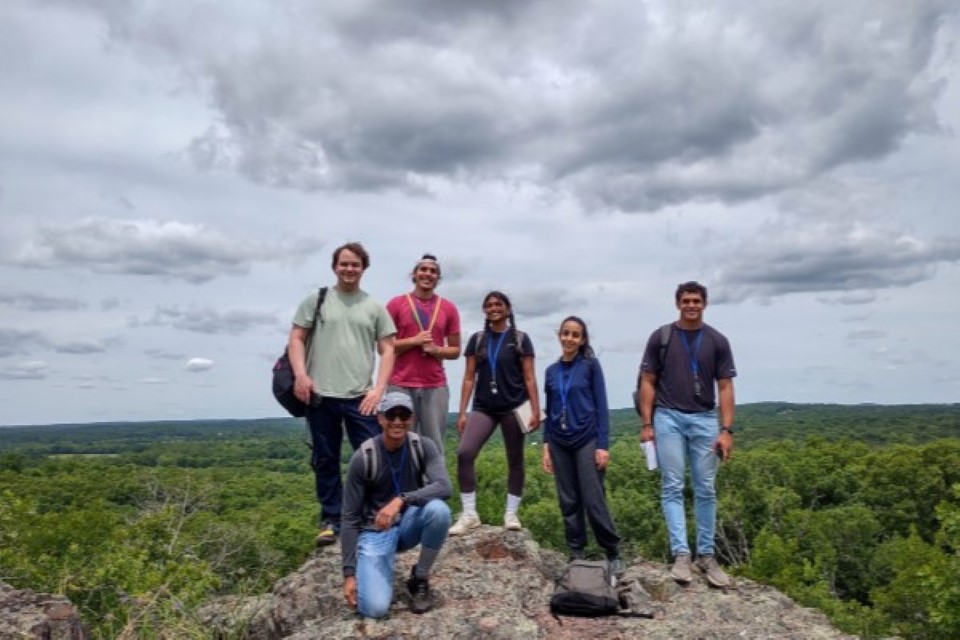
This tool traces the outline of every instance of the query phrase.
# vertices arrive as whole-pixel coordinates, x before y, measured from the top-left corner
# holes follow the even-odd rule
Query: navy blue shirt
[[[508,328],[500,347],[495,364],[495,372],[497,384],[497,393],[493,394],[491,390],[492,373],[490,367],[492,347],[489,343],[489,338],[496,345],[502,334],[491,331],[488,336],[483,332],[477,332],[470,337],[464,353],[466,357],[475,357],[476,383],[474,389],[473,410],[491,414],[507,413],[525,402],[529,397],[523,376],[522,357],[535,357],[534,348],[528,335],[521,331],[513,331]]]
[[[543,441],[569,448],[578,448],[596,437],[598,449],[608,450],[610,423],[604,376],[598,360],[577,355],[572,362],[559,360],[548,367],[545,375],[546,417]],[[562,388],[567,390],[565,428],[560,424],[563,411]]]

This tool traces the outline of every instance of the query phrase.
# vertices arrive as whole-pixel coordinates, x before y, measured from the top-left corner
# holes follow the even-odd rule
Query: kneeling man
[[[452,488],[443,460],[435,444],[428,438],[413,440],[417,434],[408,435],[414,419],[412,401],[406,393],[391,392],[385,395],[379,407],[378,420],[383,432],[362,446],[351,457],[344,485],[341,538],[345,597],[349,605],[364,617],[379,618],[388,615],[392,598],[395,554],[421,545],[419,559],[406,583],[411,596],[411,611],[419,614],[430,610],[429,574],[447,536],[451,518],[449,506],[444,502],[451,496]]]

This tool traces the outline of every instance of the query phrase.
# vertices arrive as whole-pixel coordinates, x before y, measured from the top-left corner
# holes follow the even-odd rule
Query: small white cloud
[[[212,360],[204,358],[191,358],[187,363],[185,367],[187,371],[197,372],[209,370],[213,366],[214,362]]]
[[[0,371],[0,379],[15,380],[46,379],[49,366],[45,361],[36,360],[23,362],[18,365]]]

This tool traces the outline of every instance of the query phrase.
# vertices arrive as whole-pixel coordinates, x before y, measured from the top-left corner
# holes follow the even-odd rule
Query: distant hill
[[[763,402],[737,406],[736,439],[739,448],[777,440],[804,440],[814,437],[830,440],[851,439],[877,445],[891,443],[921,443],[936,439],[960,437],[960,404],[877,405],[799,404],[780,402]],[[64,424],[0,428],[0,448],[25,448],[52,453],[90,452],[123,450],[135,451],[157,443],[231,439],[278,440],[304,439],[306,432],[302,419],[280,418],[259,419],[159,421]],[[632,407],[611,410],[612,434],[614,438],[635,437],[639,429],[639,420]],[[457,439],[452,427],[448,431],[448,438]],[[452,425],[456,415],[450,414],[448,421]]]

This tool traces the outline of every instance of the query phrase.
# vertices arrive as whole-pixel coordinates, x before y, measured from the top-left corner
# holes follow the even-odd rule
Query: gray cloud
[[[236,310],[221,313],[217,310],[192,308],[184,310],[177,307],[158,307],[151,318],[145,320],[131,319],[131,326],[168,326],[181,330],[207,334],[220,334],[239,335],[258,326],[272,326],[277,324],[278,320],[274,314]]]
[[[20,292],[16,293],[0,293],[0,304],[4,304],[30,311],[49,311],[78,310],[87,307],[85,303],[79,300],[53,297],[40,294]]]
[[[24,331],[16,329],[0,329],[0,357],[7,357],[12,355],[16,355],[29,353],[39,348],[45,348],[49,346],[49,343],[43,335],[36,331]]]
[[[771,298],[792,293],[815,292],[856,292],[908,286],[933,277],[937,264],[960,262],[960,237],[943,237],[927,242],[889,229],[871,228],[824,223],[819,225],[770,225],[729,256],[717,280],[718,294],[711,299],[716,302],[735,302],[750,298]]]
[[[163,360],[174,360],[176,361],[183,360],[186,356],[182,353],[165,349],[155,348],[152,348],[144,350],[145,354],[152,358]]]
[[[740,201],[798,186],[836,167],[890,154],[908,134],[938,130],[933,104],[943,86],[928,69],[944,16],[956,13],[956,4],[943,0],[755,5],[726,0],[691,9],[686,3],[609,2],[586,11],[579,3],[483,3],[356,3],[342,10],[308,3],[279,6],[255,2],[246,15],[213,6],[186,12],[174,1],[151,12],[135,12],[123,3],[87,2],[103,15],[114,38],[151,57],[162,51],[207,86],[221,122],[198,136],[186,152],[202,168],[232,169],[259,183],[301,189],[422,191],[428,178],[474,181],[527,180],[549,189],[564,188],[592,207],[636,211],[693,200]],[[196,26],[199,10],[206,22],[230,26],[215,40]],[[265,24],[285,37],[264,34]]]
[[[116,340],[80,340],[70,342],[57,344],[53,345],[53,349],[59,353],[82,355],[105,352],[111,343],[116,343]]]
[[[153,220],[115,220],[91,217],[76,223],[57,225],[47,224],[37,228],[35,236],[21,247],[8,262],[16,266],[41,269],[84,268],[96,273],[167,277],[196,284],[202,283],[222,275],[246,274],[254,262],[282,260],[317,251],[320,243],[301,241],[280,251],[275,247],[232,239],[202,225],[172,221],[164,222]]]
[[[847,340],[874,340],[883,338],[887,336],[887,332],[879,330],[869,329],[862,329],[853,331],[847,334]]]

